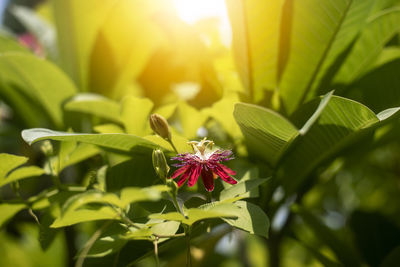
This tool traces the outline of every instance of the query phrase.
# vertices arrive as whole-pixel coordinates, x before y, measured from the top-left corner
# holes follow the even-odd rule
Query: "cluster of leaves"
[[[77,256],[76,264],[134,265],[156,254],[176,265],[185,257],[180,248],[187,247],[191,259],[208,264],[204,254],[197,257],[190,247],[196,245],[209,255],[219,240],[234,228],[269,239],[266,244],[253,243],[269,253],[270,265],[291,264],[285,244],[300,247],[310,258],[328,266],[360,266],[363,262],[373,266],[388,266],[399,259],[399,227],[385,218],[354,210],[359,207],[343,210],[342,215],[351,221],[336,232],[323,221],[329,217],[314,215],[323,209],[324,194],[329,195],[342,170],[351,171],[352,156],[360,158],[385,144],[395,144],[400,103],[398,72],[399,58],[400,4],[394,0],[268,0],[258,1],[226,0],[233,33],[232,50],[225,48],[212,30],[214,21],[190,26],[181,22],[171,10],[167,1],[134,0],[104,1],[53,0],[37,12],[21,7],[13,7],[12,12],[36,38],[45,52],[45,59],[22,47],[9,36],[0,36],[0,97],[12,112],[12,121],[1,113],[1,133],[11,140],[21,129],[23,140],[30,145],[29,158],[4,153],[0,154],[0,185],[5,193],[0,205],[1,226],[26,209],[39,226],[41,247],[48,250],[59,233],[73,229],[88,235],[70,257]],[[199,138],[205,130],[217,145],[233,148],[237,158],[229,165],[238,172],[236,186],[217,184],[212,196],[206,196],[201,186],[177,191],[175,183],[160,180],[154,171],[151,158],[153,149],[161,149],[169,157],[189,150],[188,141]],[[152,133],[148,119],[153,112],[168,119],[172,133],[171,143]],[[392,231],[392,239],[383,230],[379,253],[371,253],[364,236],[381,224]],[[25,146],[18,140],[11,145],[0,143],[2,149],[17,154]],[[42,18],[50,10],[53,15],[50,23]],[[371,218],[376,218],[364,228],[359,226]],[[271,232],[268,216],[274,221]],[[250,262],[254,259],[249,253],[246,260]],[[90,225],[88,230],[78,225]],[[355,238],[346,236],[348,230]]]

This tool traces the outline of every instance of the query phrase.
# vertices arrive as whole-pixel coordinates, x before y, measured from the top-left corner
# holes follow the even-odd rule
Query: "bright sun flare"
[[[230,44],[230,25],[226,7],[224,0],[174,0],[174,4],[177,11],[179,17],[184,21],[190,24],[193,24],[202,19],[213,18],[218,18],[220,21],[220,26],[221,36],[225,44]]]
[[[221,19],[227,18],[226,9],[224,0],[174,0],[174,1],[179,17],[186,22],[192,24],[202,19],[206,18],[217,17]]]

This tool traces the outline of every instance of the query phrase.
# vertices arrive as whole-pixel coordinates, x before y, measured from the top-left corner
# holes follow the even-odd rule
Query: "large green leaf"
[[[41,175],[44,174],[44,170],[38,167],[34,166],[28,166],[26,167],[22,167],[17,169],[9,174],[6,178],[7,179],[0,180],[0,187],[10,183],[13,182],[32,177],[36,177]]]
[[[44,170],[38,167],[34,166],[27,166],[21,167],[17,169],[16,168],[23,164],[27,162],[28,158],[4,153],[0,153],[0,187],[13,182],[23,179],[42,175],[44,172]]]
[[[31,144],[41,140],[45,140],[47,139],[61,141],[75,141],[90,144],[97,145],[103,147],[117,150],[123,152],[144,152],[157,147],[156,144],[143,138],[132,135],[126,134],[92,134],[72,133],[53,131],[48,129],[38,128],[33,129],[29,129],[22,132],[22,136],[25,141],[29,144]]]
[[[325,1],[315,0],[309,0],[305,1],[293,1],[292,27],[289,42],[288,61],[280,82],[278,86],[286,109],[288,113],[292,113],[296,108],[300,104],[305,100],[308,93],[317,79],[318,75],[332,63],[336,58],[352,40],[359,30],[368,15],[372,5],[373,0],[329,0]]]
[[[69,101],[64,105],[64,109],[68,111],[79,112],[89,114],[115,122],[121,123],[120,113],[121,109],[120,104],[117,102],[99,95],[95,94],[83,93],[85,94],[80,94],[76,95]]]
[[[22,204],[10,204],[2,203],[4,204],[0,204],[0,215],[1,213],[0,220],[0,227],[2,227],[4,223],[8,221],[11,218],[17,213],[23,209],[26,208],[26,205]]]
[[[120,196],[113,193],[107,193],[96,190],[90,190],[80,194],[76,194],[68,199],[62,207],[61,214],[54,222],[51,227],[57,228],[88,221],[99,220],[116,220],[120,219],[120,214],[117,209],[125,209],[130,203],[142,201],[155,201],[161,199],[161,193],[169,189],[165,186],[153,186],[155,187],[141,188],[125,188],[120,192]]]
[[[118,214],[117,214],[113,208],[105,206],[98,207],[89,209],[82,208],[82,209],[68,211],[60,217],[57,217],[55,221],[49,226],[53,228],[58,228],[73,225],[79,223],[91,221],[102,220],[115,220],[119,218]]]
[[[88,86],[89,62],[93,47],[100,27],[106,18],[112,7],[120,0],[103,0],[100,5],[97,0],[89,0],[85,1],[73,0],[68,1],[60,0],[53,0],[53,10],[58,36],[59,53],[61,58],[61,64],[65,70],[81,90],[86,91]]]
[[[144,136],[151,133],[149,122],[150,113],[153,107],[153,103],[149,99],[145,98],[141,98],[132,96],[128,96],[124,98],[121,107],[121,117],[125,127],[127,133],[139,136]]]
[[[62,103],[68,98],[75,94],[76,89],[71,81],[54,65],[44,60],[38,58],[32,55],[20,53],[9,53],[0,54],[0,93],[5,94],[17,94],[22,95],[27,98],[24,103],[19,103],[26,105],[35,112],[35,108],[43,108],[47,117],[58,127],[61,127],[63,123],[63,118]],[[30,111],[25,115],[29,116]]]
[[[350,144],[358,140],[371,130],[380,125],[379,122],[389,118],[397,113],[398,109],[390,109],[377,116],[369,109],[365,106],[357,102],[344,98],[333,96],[325,106],[323,110],[316,110],[319,114],[318,118],[304,135],[300,135],[291,146],[289,151],[283,160],[277,175],[281,177],[286,190],[291,193],[295,191],[298,185],[302,183],[317,166],[335,155]],[[314,100],[295,113],[294,116],[298,121],[302,121],[301,117],[308,118],[311,116],[315,106],[319,103],[319,100]]]
[[[233,204],[240,209],[235,211],[237,218],[222,218],[224,221],[233,226],[253,234],[259,235],[264,237],[268,237],[270,223],[268,218],[264,211],[258,206],[254,204],[244,201],[238,201]]]
[[[347,97],[363,103],[376,112],[379,112],[388,107],[400,106],[400,80],[398,76],[398,71],[400,68],[400,56],[396,59],[371,70],[355,82],[348,86],[348,89],[343,94]]]
[[[181,132],[182,132],[184,136],[190,139],[197,137],[197,132],[200,127],[204,125],[206,118],[206,116],[198,110],[187,103],[182,101],[178,103],[176,113],[177,113],[177,117],[179,121],[176,128]]]
[[[289,144],[299,133],[295,126],[281,115],[270,110],[257,106],[249,104],[240,103],[235,105],[234,116],[242,131],[249,149],[251,153],[262,158],[263,159],[273,166],[276,164],[282,154],[286,149]]]
[[[219,200],[222,201],[227,201],[235,199],[236,200],[251,197],[251,191],[267,181],[269,179],[248,179],[250,180],[242,181],[225,189],[220,192]]]
[[[163,214],[153,214],[148,217],[154,219],[158,219],[170,221],[178,221],[183,223],[187,225],[192,225],[197,222],[202,220],[216,218],[238,218],[237,212],[239,208],[230,203],[226,203],[220,204],[210,203],[209,205],[203,206],[200,208],[191,208],[184,211],[185,216],[178,212],[171,212]]]
[[[158,16],[157,12],[162,4],[158,1],[146,0],[119,0],[112,6],[98,31],[92,50],[90,61],[90,85],[91,89],[102,94],[115,98],[120,98],[128,94],[135,93],[137,84],[132,83],[143,70],[156,48],[160,45],[160,41],[163,37],[159,28],[158,21],[154,19]],[[97,2],[92,4],[98,6],[108,6],[108,2],[104,5],[102,0],[101,4]],[[82,31],[78,27],[76,31]]]
[[[270,0],[266,1],[248,0],[226,0],[227,4],[233,31],[233,45],[237,67],[241,76],[243,83],[253,99],[256,101],[260,101],[263,95],[262,91],[266,89],[275,89],[277,83],[278,69],[278,61],[280,40],[279,37],[281,27],[280,23],[282,19],[282,8],[285,1],[281,0]]]
[[[378,57],[384,46],[394,35],[399,32],[400,16],[400,7],[396,7],[391,9],[385,10],[375,15],[368,20],[368,23],[363,31],[362,31],[360,36],[335,77],[334,82],[339,83],[349,83],[362,75]]]
[[[28,158],[26,157],[9,154],[4,153],[0,153],[0,179],[1,179],[5,178],[10,171],[23,164],[27,162],[28,160]]]

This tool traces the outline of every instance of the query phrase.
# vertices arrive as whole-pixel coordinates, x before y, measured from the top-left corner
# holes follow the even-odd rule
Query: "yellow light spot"
[[[224,0],[173,0],[178,15],[180,19],[189,24],[194,24],[199,21],[203,19],[216,18],[219,20],[219,28],[222,40],[224,44],[229,46],[231,39],[231,31],[229,19],[226,6]]]
[[[223,19],[227,17],[225,4],[224,0],[174,0],[175,6],[177,10],[179,17],[184,21],[188,23],[192,24],[202,19],[216,17]]]

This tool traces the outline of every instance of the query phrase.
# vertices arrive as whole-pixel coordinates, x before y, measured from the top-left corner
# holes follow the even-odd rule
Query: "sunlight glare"
[[[203,19],[214,18],[218,18],[220,22],[220,30],[222,39],[225,44],[230,43],[230,25],[226,7],[224,0],[173,0],[177,12],[180,19],[190,24],[194,24],[199,21]]]

